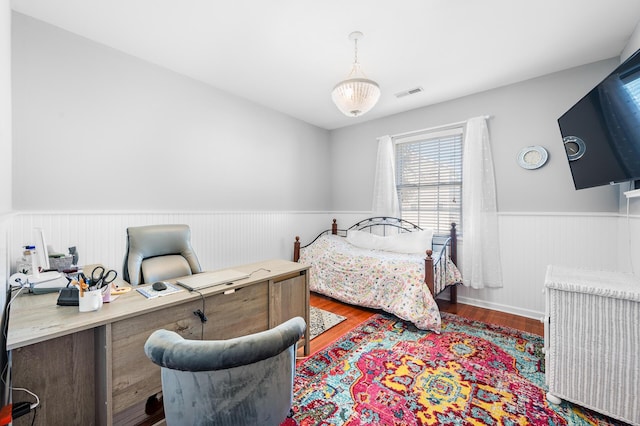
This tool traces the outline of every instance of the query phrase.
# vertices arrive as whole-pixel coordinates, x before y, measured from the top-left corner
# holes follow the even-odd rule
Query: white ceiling
[[[14,10],[198,80],[326,129],[333,129],[452,99],[603,59],[619,56],[640,19],[640,0],[228,0],[11,0]],[[378,105],[366,115],[355,119],[342,115],[332,103],[330,93],[334,85],[347,76],[353,57],[353,44],[347,37],[354,29],[363,32],[365,37],[359,42],[359,61],[368,77],[378,82],[382,92]],[[393,94],[422,86],[425,92],[397,99]]]

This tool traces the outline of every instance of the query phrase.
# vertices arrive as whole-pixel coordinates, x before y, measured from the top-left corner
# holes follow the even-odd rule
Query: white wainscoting
[[[542,318],[544,311],[544,280],[547,266],[550,264],[606,270],[616,270],[619,266],[618,229],[621,225],[622,218],[616,214],[569,214],[547,213],[501,213],[499,217],[502,265],[504,287],[496,289],[486,289],[476,290],[464,287],[459,288],[459,301],[470,304],[517,314],[533,318]],[[636,238],[640,245],[640,233]]]
[[[619,234],[618,238],[619,246],[618,250],[619,256],[618,270],[627,272],[631,272],[640,277],[640,215],[625,215],[620,219]]]
[[[330,227],[333,218],[337,219],[341,230],[368,216],[368,212],[190,212],[144,213],[119,212],[99,213],[75,212],[22,212],[11,216],[7,242],[7,251],[12,263],[20,257],[21,247],[33,241],[33,229],[41,226],[44,230],[49,244],[59,251],[66,252],[69,246],[77,246],[81,264],[100,263],[121,272],[125,248],[126,227],[131,226],[165,223],[186,223],[192,228],[192,242],[204,269],[218,269],[271,258],[291,259],[295,236],[299,235],[303,243],[309,242],[321,231]],[[640,217],[630,217],[631,232],[627,226],[627,217],[615,214],[504,213],[500,214],[501,246],[504,288],[476,290],[460,287],[458,299],[462,302],[535,318],[542,317],[544,310],[543,282],[547,265],[551,264],[600,269],[630,271],[630,259],[636,259],[636,274],[640,267]],[[627,257],[627,234],[633,234],[632,243],[637,247]]]
[[[69,247],[76,245],[80,264],[100,263],[121,272],[126,245],[126,227],[133,226],[172,223],[183,223],[191,226],[193,246],[204,269],[211,270],[273,258],[291,259],[296,234],[303,240],[310,239],[317,233],[329,226],[334,215],[322,212],[230,212],[162,213],[84,213],[39,212],[35,213],[19,213],[14,217],[9,247],[13,264],[20,257],[21,247],[33,241],[34,228],[41,227],[45,233],[48,245],[60,252],[67,252]]]

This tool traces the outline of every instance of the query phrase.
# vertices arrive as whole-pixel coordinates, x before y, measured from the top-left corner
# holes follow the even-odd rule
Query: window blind
[[[462,157],[463,127],[457,127],[452,129],[421,133],[406,137],[394,139],[396,154],[396,182],[401,213],[401,217],[423,228],[432,228],[436,233],[447,234],[453,221],[457,224],[457,229],[461,234]]]
[[[640,80],[637,73],[635,73],[629,78],[623,79],[623,83],[624,87],[631,97],[636,106],[636,107],[640,108]]]

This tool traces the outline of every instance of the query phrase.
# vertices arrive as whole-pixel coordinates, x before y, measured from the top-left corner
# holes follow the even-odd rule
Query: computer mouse
[[[154,283],[153,282],[152,288],[157,291],[162,291],[167,289],[167,286],[165,282],[159,281]]]

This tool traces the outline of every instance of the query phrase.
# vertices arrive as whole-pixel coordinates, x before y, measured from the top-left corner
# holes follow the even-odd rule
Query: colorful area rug
[[[310,307],[310,327],[309,331],[310,335],[310,340],[345,320],[346,318],[328,311],[311,306]]]
[[[286,425],[577,425],[615,425],[611,420],[566,402],[559,406],[550,405],[545,399],[543,337],[515,330],[468,320],[451,314],[442,313],[443,327],[441,334],[419,330],[409,324],[387,315],[376,315],[334,343],[299,364],[294,386],[293,418],[287,420]]]

